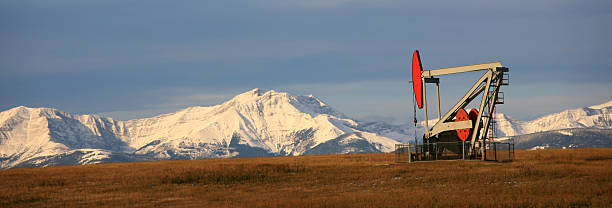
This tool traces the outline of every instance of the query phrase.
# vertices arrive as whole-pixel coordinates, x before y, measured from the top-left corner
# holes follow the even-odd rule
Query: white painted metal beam
[[[435,135],[445,131],[460,129],[463,129],[472,128],[472,120],[466,120],[464,121],[456,121],[446,122],[440,123],[435,125],[430,132],[430,135]]]
[[[435,69],[429,70],[425,70],[421,73],[423,77],[428,77],[458,73],[474,71],[485,70],[490,69],[494,69],[498,67],[502,67],[502,66],[500,62],[491,62],[489,63],[477,64],[473,65],[469,65],[454,67]]]

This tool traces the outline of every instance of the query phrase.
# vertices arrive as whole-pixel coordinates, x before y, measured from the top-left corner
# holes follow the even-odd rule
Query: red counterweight
[[[418,108],[421,109],[423,108],[422,87],[422,76],[421,78],[422,71],[422,67],[420,58],[418,50],[414,50],[416,51],[413,53],[412,70],[412,80],[414,93],[417,103]]]
[[[469,114],[463,109],[459,109],[456,115],[456,117],[455,121],[459,121],[472,120],[473,124],[472,123],[472,128],[461,129],[457,129],[457,134],[459,138],[463,141],[466,141],[470,136],[473,132],[473,128],[478,117],[478,110],[472,108],[469,113]]]

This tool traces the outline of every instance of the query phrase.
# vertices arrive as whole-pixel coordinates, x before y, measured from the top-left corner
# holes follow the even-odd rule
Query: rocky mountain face
[[[0,113],[0,168],[24,167],[126,161],[239,157],[320,154],[370,152],[392,152],[396,143],[414,142],[415,135],[422,135],[424,131],[423,122],[416,125],[394,125],[381,122],[358,121],[344,115],[313,96],[296,96],[281,92],[255,89],[238,95],[221,105],[203,107],[199,106],[187,108],[177,112],[148,118],[120,121],[94,115],[72,115],[55,109],[18,107]],[[605,137],[603,142],[588,144],[604,144],[611,139],[605,129],[612,129],[612,101],[601,105],[568,110],[529,121],[517,121],[504,114],[497,114],[498,136],[514,137],[519,147],[530,148],[544,145],[566,147],[570,145],[581,146],[580,142],[563,143],[541,139],[539,135],[546,139],[557,134],[550,131],[572,128],[573,135],[592,135],[587,138],[594,138],[598,135]],[[586,128],[603,130],[595,132],[578,130]]]

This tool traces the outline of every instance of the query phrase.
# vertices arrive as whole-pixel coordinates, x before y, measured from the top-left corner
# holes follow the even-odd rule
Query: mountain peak
[[[19,106],[12,108],[6,111],[28,111],[32,109],[33,108],[30,108],[26,106],[20,105],[22,106]]]
[[[276,94],[277,92],[273,90],[270,90],[266,92],[258,88],[255,88],[253,89],[237,95],[233,98],[240,98],[244,99],[255,98],[260,97],[267,94]]]
[[[26,115],[32,113],[41,115],[51,115],[59,113],[63,113],[63,112],[53,108],[47,108],[41,107],[43,108],[35,108],[24,106],[17,106],[19,107],[15,107],[3,112],[0,112],[1,113],[9,115]]]
[[[609,101],[605,103],[597,105],[594,105],[587,108],[596,109],[601,109],[609,107],[612,107],[612,100],[610,101]]]
[[[248,91],[240,94],[236,96],[246,95],[245,96],[249,95],[247,96],[261,96],[262,94],[262,90],[258,88],[254,88],[254,89]]]
[[[251,90],[237,95],[228,102],[233,103],[248,103],[261,101],[270,99],[274,99],[282,97],[286,98],[293,97],[293,96],[288,93],[284,92],[278,92],[273,90],[265,91],[265,92],[259,88],[255,88]],[[288,100],[290,99],[285,99]]]

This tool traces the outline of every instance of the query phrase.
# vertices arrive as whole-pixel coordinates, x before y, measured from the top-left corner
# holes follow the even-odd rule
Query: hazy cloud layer
[[[411,104],[409,80],[411,51],[420,49],[425,69],[477,63],[499,60],[511,68],[511,85],[507,90],[507,111],[518,118],[526,118],[549,111],[577,106],[597,104],[611,98],[612,34],[612,3],[605,1],[440,1],[431,2],[342,0],[290,1],[182,1],[87,1],[61,0],[57,1],[0,1],[0,83],[0,111],[20,105],[54,107],[75,113],[134,112],[122,118],[139,117],[137,112],[167,112],[187,106],[220,103],[233,95],[256,87],[310,93],[323,98],[346,113],[358,117],[396,117],[398,121],[405,120]],[[443,78],[442,99],[448,106],[472,83],[477,73]]]

